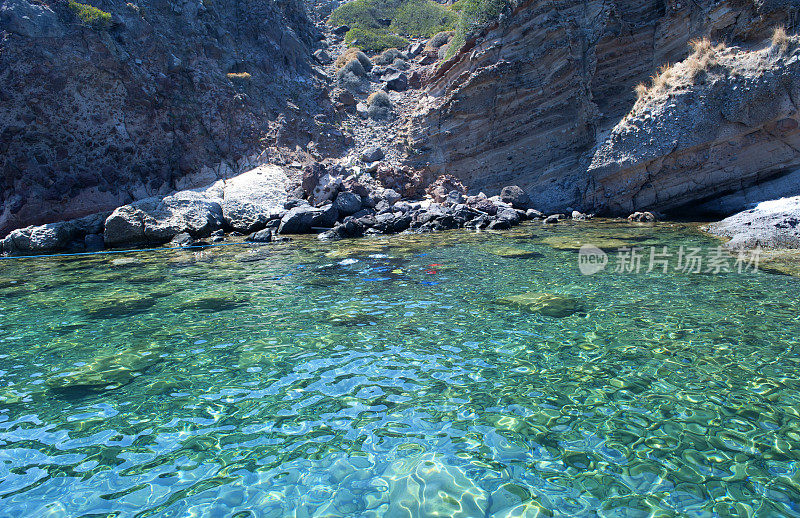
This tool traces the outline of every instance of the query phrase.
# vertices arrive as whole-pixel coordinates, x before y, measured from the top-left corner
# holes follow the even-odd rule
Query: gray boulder
[[[273,241],[272,229],[265,229],[253,233],[249,235],[246,239],[246,241],[258,243],[269,243]]]
[[[360,157],[363,162],[370,163],[382,160],[385,156],[385,154],[381,147],[373,146],[366,149],[362,152]]]
[[[312,226],[315,216],[322,212],[318,209],[315,209],[309,206],[294,207],[284,215],[278,228],[278,234],[303,234],[312,232]]]
[[[280,211],[285,200],[289,180],[282,168],[271,165],[263,165],[233,178],[225,182],[223,200],[221,204],[225,223],[229,228],[244,233],[248,233],[263,228],[272,214]]]
[[[340,215],[344,215],[345,216],[357,213],[362,207],[362,201],[361,197],[351,192],[340,192],[334,203],[334,206]]]
[[[523,189],[515,185],[505,187],[501,190],[500,197],[501,201],[508,204],[517,209],[527,210],[530,206],[530,199]]]
[[[331,203],[329,203],[321,207],[320,206],[318,213],[315,214],[312,221],[312,227],[321,228],[332,228],[337,222],[339,215],[338,209]]]
[[[166,243],[181,233],[187,233],[194,237],[206,237],[223,226],[223,213],[219,201],[214,198],[206,198],[210,194],[204,190],[183,191],[162,199],[150,198],[116,209],[105,221],[104,239],[107,246],[114,246],[147,243]]]
[[[399,72],[385,77],[386,84],[386,88],[389,90],[401,92],[408,89],[408,78],[406,74],[402,72]]]
[[[710,225],[705,229],[712,234],[731,238],[724,246],[733,249],[742,249],[759,247],[777,249],[795,249],[800,248],[800,196],[797,196],[759,203],[755,208],[735,214],[719,222]]]
[[[392,189],[384,189],[381,194],[381,198],[387,202],[390,206],[396,203],[401,200],[402,196],[396,191]]]
[[[3,251],[10,254],[33,254],[64,250],[70,247],[73,242],[82,243],[86,235],[102,233],[103,222],[108,213],[90,215],[79,219],[36,226],[31,226],[13,231],[4,239],[0,243]]]

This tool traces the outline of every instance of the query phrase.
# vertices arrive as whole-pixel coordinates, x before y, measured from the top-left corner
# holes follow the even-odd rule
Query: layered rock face
[[[272,2],[264,0],[220,0],[189,2],[181,0],[140,0],[127,3],[107,0],[92,0],[92,5],[110,14],[107,19],[81,15],[81,5],[60,0],[0,0],[0,169],[4,178],[0,190],[0,236],[17,227],[76,217],[113,208],[143,198],[203,184],[238,171],[238,161],[270,146],[307,146],[314,135],[320,153],[328,153],[340,144],[338,131],[324,117],[330,111],[314,82],[308,60],[316,35],[299,1]]]
[[[527,0],[496,24],[468,42],[462,50],[431,77],[428,93],[410,122],[408,139],[414,167],[427,167],[435,174],[448,173],[457,176],[474,190],[494,191],[511,182],[522,185],[540,210],[558,210],[568,206],[615,211],[660,208],[635,202],[616,206],[601,203],[591,176],[601,174],[589,169],[595,149],[635,103],[634,86],[655,72],[659,65],[683,59],[688,54],[687,40],[703,35],[730,41],[753,42],[765,38],[789,13],[783,3],[760,4],[731,2],[674,2],[636,1],[588,2]]]
[[[656,81],[660,86],[640,100],[629,115],[617,125],[595,154],[588,170],[590,181],[585,198],[591,206],[612,213],[623,213],[643,207],[664,211],[699,209],[706,212],[722,213],[743,208],[747,203],[800,192],[797,170],[800,166],[800,125],[796,102],[800,97],[800,40],[790,38],[756,51],[707,46],[667,71],[666,78]]]

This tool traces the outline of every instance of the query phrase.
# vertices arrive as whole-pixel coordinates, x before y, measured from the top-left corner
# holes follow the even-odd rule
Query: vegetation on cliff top
[[[329,20],[330,25],[348,25],[350,29],[345,37],[346,42],[363,50],[373,52],[380,52],[388,48],[403,47],[408,44],[406,37],[428,37],[440,31],[453,29],[457,16],[446,7],[430,0],[355,0],[344,4],[334,11]]]
[[[101,30],[110,28],[112,24],[112,18],[110,13],[101,10],[90,5],[77,2],[73,0],[69,0],[68,5],[70,9],[81,21],[84,24],[95,29]]]
[[[455,55],[458,50],[464,45],[468,36],[475,31],[490,22],[498,19],[500,15],[509,5],[509,0],[458,0],[449,8],[458,15],[457,22],[455,26],[455,34],[450,42],[444,57],[445,60]]]
[[[709,38],[701,38],[688,42],[692,53],[680,63],[662,65],[650,79],[650,83],[639,83],[635,88],[637,99],[637,104],[659,96],[677,87],[694,84],[705,75],[720,67],[720,58],[729,50],[724,43],[714,44]],[[786,53],[794,40],[782,26],[774,29],[769,48],[773,55]]]

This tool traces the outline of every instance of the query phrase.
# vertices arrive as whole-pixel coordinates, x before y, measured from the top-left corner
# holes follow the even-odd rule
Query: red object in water
[[[425,271],[426,274],[435,274],[438,273],[434,270],[430,269]]]
[[[442,264],[433,263],[435,264],[431,264],[428,266],[433,267],[440,267],[441,265]]]

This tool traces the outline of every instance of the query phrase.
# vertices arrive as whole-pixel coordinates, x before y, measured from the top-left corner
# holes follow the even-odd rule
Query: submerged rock
[[[534,258],[543,256],[540,253],[533,251],[521,249],[509,246],[505,246],[497,248],[491,250],[491,253],[494,255],[505,258]]]
[[[570,297],[556,294],[537,292],[528,292],[525,293],[503,297],[496,301],[501,304],[513,306],[534,313],[557,318],[561,318],[566,317],[583,310],[583,306],[576,300]]]
[[[607,251],[619,249],[630,245],[626,242],[616,238],[601,236],[594,236],[588,234],[582,238],[567,236],[549,236],[541,240],[542,243],[547,245],[556,250],[562,250],[579,251],[582,246],[588,244],[592,245],[602,250]]]
[[[163,360],[162,356],[163,350],[155,345],[143,349],[129,348],[114,354],[99,357],[78,368],[57,374],[49,378],[46,383],[51,391],[64,394],[71,393],[79,394],[85,392],[95,392],[116,389],[129,383],[143,371],[153,365]]]
[[[222,311],[232,309],[246,303],[248,299],[241,296],[219,291],[217,292],[208,292],[182,300],[176,307],[181,310],[190,309],[207,312],[211,312]]]
[[[111,318],[129,315],[144,311],[152,306],[156,303],[156,297],[148,293],[139,293],[131,291],[118,292],[95,299],[84,304],[84,309],[87,314],[94,317],[104,318],[106,317]]]

